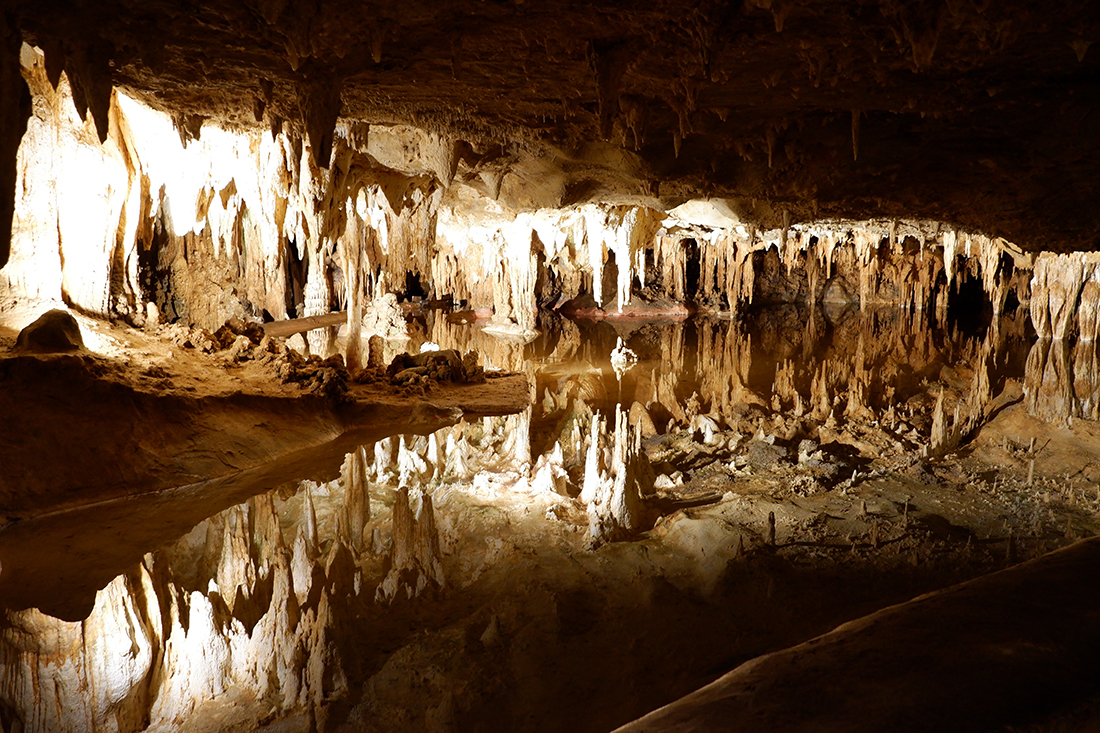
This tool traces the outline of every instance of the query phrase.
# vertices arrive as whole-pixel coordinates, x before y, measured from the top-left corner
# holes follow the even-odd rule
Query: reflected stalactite
[[[376,602],[388,605],[400,600],[408,601],[421,596],[427,592],[436,592],[445,587],[445,579],[442,565],[431,495],[422,493],[419,516],[415,516],[409,504],[409,490],[405,486],[397,490],[392,515],[392,550],[386,561],[386,574],[376,591],[375,598]]]
[[[374,617],[393,604],[429,603],[438,591],[462,583],[451,515],[469,496],[490,504],[508,494],[546,503],[548,521],[573,516],[588,547],[638,536],[675,508],[715,500],[752,473],[780,465],[806,493],[852,481],[852,464],[840,465],[837,455],[896,455],[923,450],[929,460],[956,450],[985,418],[1004,385],[1003,366],[1024,335],[1023,312],[981,336],[949,328],[931,330],[918,311],[781,307],[754,311],[734,319],[698,319],[687,323],[637,324],[617,331],[606,325],[558,324],[553,337],[525,347],[431,313],[428,332],[442,348],[497,348],[501,364],[526,362],[537,388],[531,408],[517,415],[468,419],[428,435],[397,435],[357,447],[346,455],[338,478],[261,495],[214,516],[101,591],[92,615],[84,624],[66,624],[34,611],[8,613],[0,647],[0,699],[32,730],[136,730],[153,723],[171,727],[202,706],[236,688],[247,689],[277,714],[305,711],[322,731],[333,705],[346,699],[353,671],[336,640],[338,630]],[[1027,360],[1029,369],[1062,386],[1060,401],[1038,407],[1058,413],[1073,399],[1078,411],[1097,409],[1091,388],[1097,371],[1092,343],[1081,340],[1075,348],[1042,346]],[[620,342],[638,355],[637,363],[616,378],[610,355]],[[815,348],[808,354],[802,342],[812,325]],[[137,650],[120,659],[115,649]],[[706,457],[706,471],[692,468]]]
[[[336,534],[353,550],[360,551],[365,547],[364,528],[371,517],[368,490],[369,471],[367,465],[367,452],[365,447],[360,447],[347,455],[341,469],[345,493],[344,503],[339,518],[339,530]]]
[[[278,710],[308,709],[323,717],[328,704],[346,694],[346,679],[332,633],[331,582],[318,562],[309,563],[308,586],[295,567],[306,543],[303,529],[290,555],[269,494],[207,520],[210,528],[222,527],[212,548],[192,544],[189,537],[209,529],[203,526],[170,548],[146,556],[145,561],[98,593],[92,614],[82,623],[62,623],[35,610],[7,612],[0,651],[3,697],[10,709],[17,703],[19,725],[26,731],[135,731],[158,725],[177,728],[199,707],[240,686]],[[216,553],[214,562],[194,564],[195,551]],[[48,648],[34,638],[50,638]]]
[[[638,485],[635,463],[639,452],[634,439],[634,430],[629,424],[627,410],[617,409],[611,436],[607,434],[606,418],[598,414],[593,415],[588,442],[584,480],[579,499],[586,505],[589,519],[588,543],[594,546],[610,541],[631,537],[644,527],[646,512],[642,504],[642,490]]]

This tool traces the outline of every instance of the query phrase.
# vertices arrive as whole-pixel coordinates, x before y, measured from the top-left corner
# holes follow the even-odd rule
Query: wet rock
[[[79,325],[73,316],[65,310],[55,309],[44,314],[20,332],[13,351],[26,354],[44,354],[76,351],[84,347]]]
[[[372,370],[382,369],[384,366],[384,339],[380,336],[376,334],[370,337],[368,343],[368,354],[367,369]]]
[[[484,372],[477,362],[477,352],[470,351],[464,356],[454,349],[428,351],[413,355],[403,353],[396,356],[387,369],[387,374],[394,384],[417,383],[417,379],[466,383],[484,381]]]

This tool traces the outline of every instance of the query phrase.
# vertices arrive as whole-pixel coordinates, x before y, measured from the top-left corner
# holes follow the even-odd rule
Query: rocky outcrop
[[[79,325],[73,316],[66,311],[55,309],[44,314],[19,332],[14,350],[16,353],[29,354],[42,354],[77,351],[84,347]]]

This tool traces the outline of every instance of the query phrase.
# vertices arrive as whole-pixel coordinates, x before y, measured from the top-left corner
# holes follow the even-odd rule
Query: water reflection
[[[252,721],[305,711],[308,728],[325,731],[333,714],[354,722],[361,688],[412,631],[396,629],[427,599],[448,598],[493,573],[502,531],[517,521],[558,523],[591,548],[649,528],[671,510],[712,501],[758,475],[776,475],[798,492],[813,492],[838,487],[871,459],[950,451],[984,415],[1007,381],[1024,376],[1027,320],[1012,314],[979,333],[929,328],[920,312],[799,309],[793,306],[762,309],[738,319],[582,323],[545,317],[539,338],[528,344],[498,338],[431,313],[413,327],[408,349],[429,340],[443,347],[478,351],[485,366],[528,373],[534,388],[531,406],[520,414],[467,420],[426,435],[368,436],[341,448],[344,463],[335,479],[304,481],[251,497],[200,522],[172,545],[143,556],[100,591],[85,623],[60,621],[33,609],[8,612],[1,645],[3,721],[21,720],[26,730],[96,730],[109,718],[125,730],[177,725],[205,701],[234,699],[237,712]],[[1042,371],[1069,385],[1070,352],[1062,349],[1047,357]],[[610,357],[620,339],[638,360],[617,374]],[[492,646],[492,622],[479,643]],[[1096,406],[1077,396],[1079,410]],[[565,554],[580,547],[562,539]]]

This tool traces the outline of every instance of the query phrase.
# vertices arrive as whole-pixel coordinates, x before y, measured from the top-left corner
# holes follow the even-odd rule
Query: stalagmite
[[[361,246],[357,234],[358,227],[352,227],[341,240],[341,245],[344,263],[345,287],[345,296],[347,304],[347,323],[345,363],[349,371],[354,371],[363,367],[361,352],[361,331],[363,323],[363,312],[362,301],[363,295]]]
[[[566,486],[568,482],[568,474],[564,467],[563,453],[560,443],[556,441],[552,450],[540,456],[537,461],[533,470],[530,484],[533,490],[540,493],[548,493],[566,495]]]
[[[590,506],[596,503],[602,487],[602,467],[599,462],[601,453],[599,438],[605,427],[603,419],[597,413],[592,416],[585,455],[584,476],[580,497],[581,501]]]

